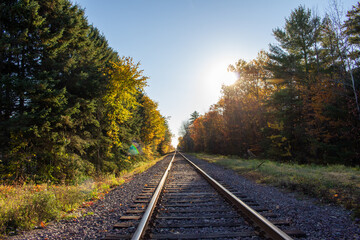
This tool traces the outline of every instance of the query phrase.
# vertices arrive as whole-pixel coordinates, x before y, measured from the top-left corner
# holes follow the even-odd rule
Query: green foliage
[[[348,18],[345,23],[346,31],[346,32],[349,36],[349,40],[351,44],[354,44],[358,46],[360,45],[360,29],[359,25],[360,21],[360,4],[358,1],[357,6],[354,6],[353,9],[348,12],[347,16]]]
[[[42,221],[48,221],[53,219],[57,217],[59,212],[59,211],[56,200],[55,194],[51,192],[43,191],[41,192],[35,193],[32,197],[32,201],[29,206],[24,206],[28,209],[27,210],[37,216],[34,216],[30,218],[34,220],[37,219],[37,224],[38,224]]]
[[[105,37],[93,26],[89,25],[82,9],[67,0],[40,1],[36,0],[24,1],[6,1],[1,3],[0,18],[0,41],[2,46],[0,50],[0,157],[1,179],[42,182],[46,181],[74,183],[85,176],[92,176],[104,173],[120,173],[127,164],[122,164],[133,140],[152,139],[144,142],[144,148],[152,148],[151,154],[166,153],[170,144],[169,140],[163,142],[166,131],[169,137],[169,130],[155,104],[144,118],[139,114],[142,103],[143,90],[147,79],[143,74],[139,63],[134,63],[130,57],[121,57],[109,46]],[[150,119],[157,119],[150,125],[157,131],[153,132],[141,132]],[[164,146],[158,148],[160,141]]]
[[[123,174],[117,177],[113,174],[100,177],[97,179],[86,178],[82,183],[75,185],[50,185],[46,184],[36,185],[32,184],[16,185],[0,185],[0,235],[5,233],[26,230],[45,224],[50,221],[57,219],[71,219],[92,214],[86,212],[85,207],[93,205],[95,200],[103,198],[106,193],[112,188],[120,185],[125,182],[124,178],[144,171],[161,159],[150,160],[148,159],[140,158],[136,161],[129,165],[127,169],[123,171]]]
[[[42,191],[40,192],[36,192],[32,194],[28,193],[24,196],[18,197],[13,197],[11,205],[5,204],[8,203],[7,198],[4,198],[0,220],[1,232],[11,229],[15,230],[17,228],[26,229],[30,229],[34,227],[39,225],[42,221],[44,222],[52,220],[58,217],[59,213],[59,209],[54,192]]]

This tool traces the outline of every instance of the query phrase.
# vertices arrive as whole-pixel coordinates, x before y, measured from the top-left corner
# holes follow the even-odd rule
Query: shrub
[[[31,220],[30,222],[35,225],[39,225],[41,221],[46,222],[57,218],[58,217],[60,212],[58,203],[55,194],[52,192],[45,190],[46,191],[37,192],[32,196],[31,201],[27,202],[29,203],[23,206],[23,208],[24,214],[27,210],[28,212],[28,216],[29,216]]]

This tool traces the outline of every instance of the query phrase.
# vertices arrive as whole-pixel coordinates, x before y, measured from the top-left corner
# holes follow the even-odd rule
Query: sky
[[[277,44],[272,34],[272,29],[284,27],[285,19],[289,17],[292,11],[300,5],[307,7],[322,17],[329,8],[329,0],[179,0],[72,0],[84,9],[89,23],[98,28],[106,38],[110,46],[122,56],[131,56],[135,62],[140,62],[143,74],[149,78],[145,91],[149,97],[158,103],[161,114],[169,118],[170,129],[174,135],[173,145],[176,146],[180,128],[183,122],[189,119],[192,112],[197,111],[201,114],[207,112],[210,106],[218,101],[221,95],[221,84],[230,84],[237,79],[234,74],[227,72],[228,65],[233,64],[240,59],[250,60],[255,58],[260,50],[267,51],[270,43]],[[357,0],[338,0],[339,5],[343,7],[344,11],[350,10]]]

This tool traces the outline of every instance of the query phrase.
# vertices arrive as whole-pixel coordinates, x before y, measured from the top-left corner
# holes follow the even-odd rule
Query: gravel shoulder
[[[28,239],[26,240],[49,239],[70,239],[74,240],[87,239],[102,239],[110,230],[111,232],[113,226],[125,212],[133,202],[137,196],[142,190],[145,184],[149,182],[155,174],[164,171],[171,159],[171,154],[147,170],[134,176],[126,182],[118,187],[115,188],[110,192],[103,199],[96,202],[92,206],[87,208],[87,213],[93,214],[75,219],[67,220],[63,220],[51,223],[43,229],[37,229],[18,235],[8,238],[13,240]]]
[[[234,171],[222,167],[196,158],[190,155],[185,155],[191,160],[214,178],[219,179],[245,193],[251,198],[256,200],[260,205],[270,209],[284,219],[288,219],[292,222],[291,226],[305,232],[309,236],[305,239],[317,240],[322,239],[330,240],[347,239],[351,240],[360,239],[360,226],[355,224],[351,218],[351,212],[339,206],[331,204],[321,204],[317,199],[309,198],[305,198],[300,194],[285,192],[275,187],[259,184],[240,176]]]
[[[320,204],[318,200],[309,198],[305,199],[298,194],[284,192],[274,187],[259,184],[240,176],[232,170],[225,169],[220,166],[212,164],[189,155],[187,156],[216,179],[220,179],[239,190],[244,192],[263,206],[272,210],[283,218],[288,219],[292,221],[292,226],[307,233],[308,237],[305,239],[360,239],[360,226],[356,225],[351,219],[351,212],[344,209],[338,206]],[[86,210],[93,215],[89,215],[75,219],[58,221],[50,224],[44,229],[38,229],[8,238],[11,239],[88,239],[100,239],[110,232],[113,226],[119,219],[122,214],[128,209],[142,189],[150,180],[153,176],[163,170],[171,160],[171,156],[168,156],[144,172],[136,175],[129,181],[114,189],[101,200],[98,201]]]

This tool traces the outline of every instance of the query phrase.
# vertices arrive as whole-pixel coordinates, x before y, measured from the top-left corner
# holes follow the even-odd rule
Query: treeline
[[[317,163],[321,164],[338,163],[353,165],[359,164],[360,154],[360,120],[359,97],[360,81],[359,77],[360,43],[360,2],[347,13],[345,22],[341,22],[338,9],[335,5],[332,11],[322,19],[303,6],[298,6],[286,20],[285,27],[272,30],[278,44],[270,45],[269,52],[261,51],[256,59],[249,61],[240,60],[233,65],[229,66],[228,70],[237,73],[239,78],[233,85],[223,86],[221,99],[200,117],[196,111],[192,114],[191,119],[184,124],[183,136],[179,140],[179,147],[186,151],[190,151],[237,155],[251,157],[257,156],[302,163]]]
[[[156,154],[167,153],[171,145],[171,136],[166,118],[162,116],[157,108],[157,104],[145,94],[144,89],[147,80],[138,63],[134,63],[130,57],[121,57],[109,46],[105,37],[93,26],[89,24],[82,9],[67,0],[5,0],[0,3],[0,92],[0,179],[29,180],[38,181],[71,182],[82,176],[109,173],[119,173],[140,158],[146,158]],[[131,146],[144,154],[130,157],[129,150]]]

